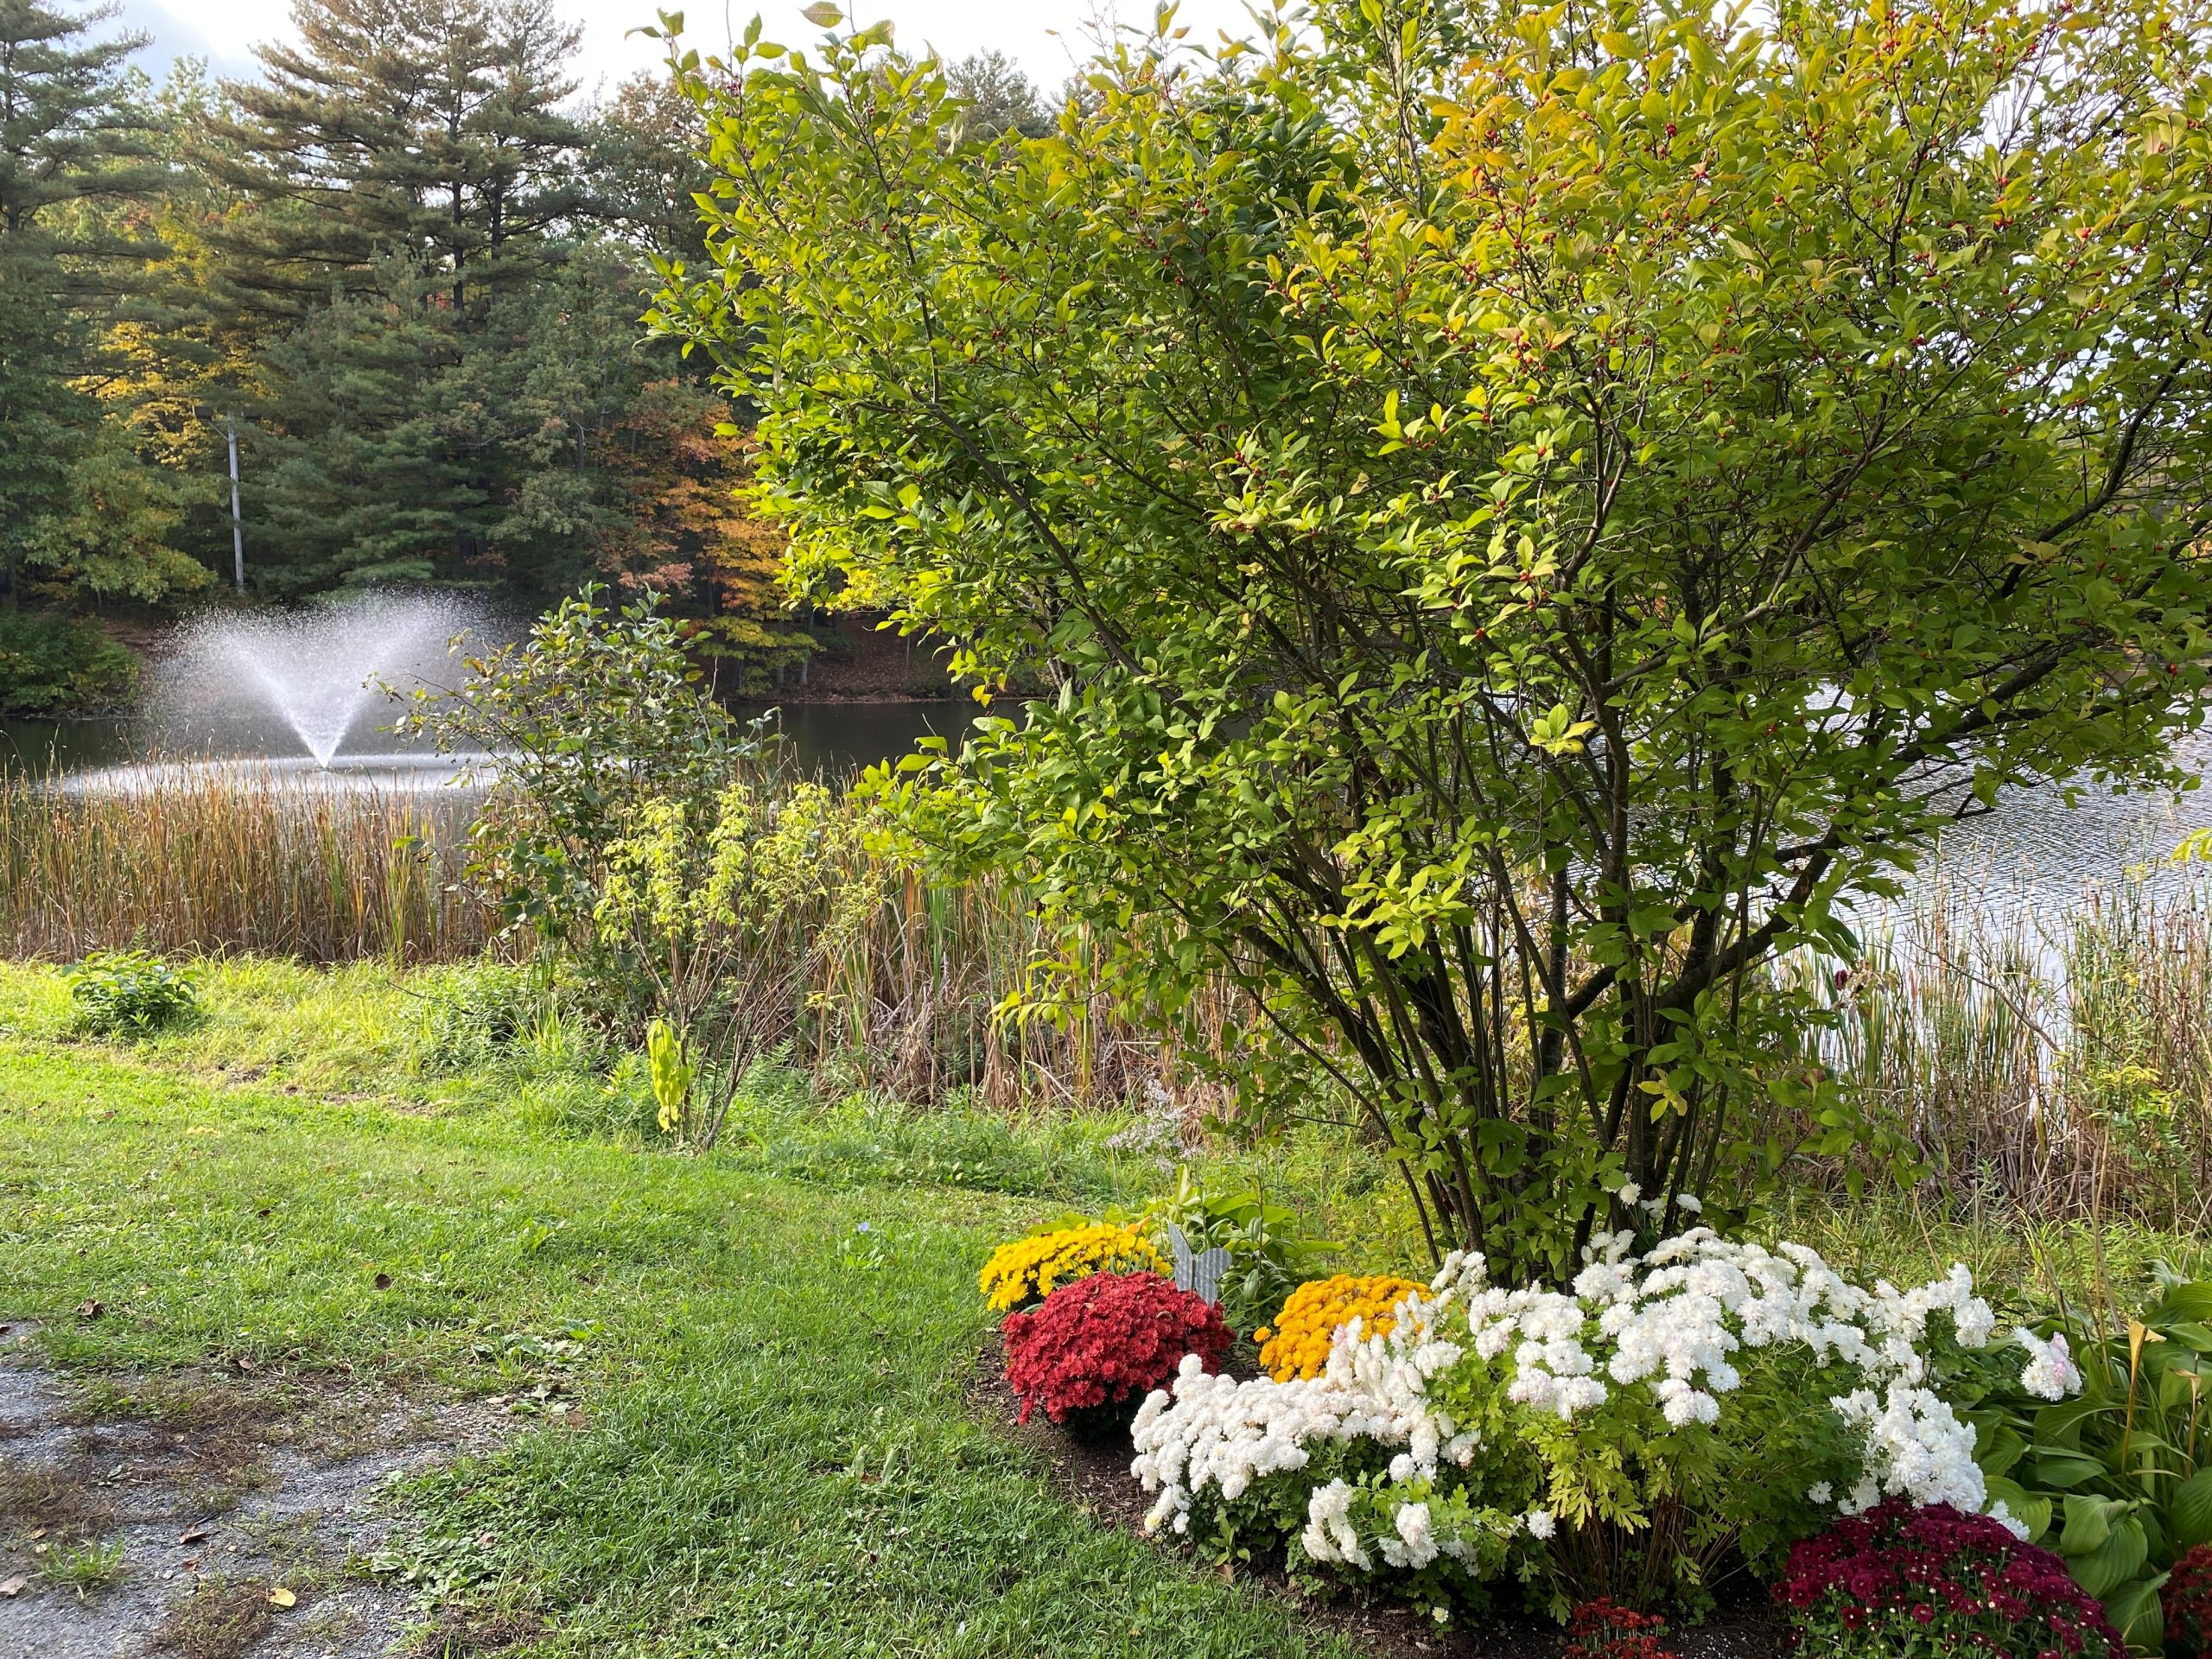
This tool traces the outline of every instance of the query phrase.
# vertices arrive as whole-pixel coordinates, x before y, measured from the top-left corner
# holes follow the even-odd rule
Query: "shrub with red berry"
[[[1580,1604],[1574,1611],[1563,1659],[1678,1659],[1674,1650],[1664,1643],[1669,1626],[1662,1617],[1624,1607],[1606,1599]]]
[[[1954,1659],[1957,1656],[1985,1656],[1991,1659],[2124,1659],[2126,1650],[2099,1604],[2078,1587],[2058,1556],[2019,1541],[1998,1521],[1943,1505],[1916,1508],[1900,1499],[1887,1502],[1795,1546],[1775,1594],[1796,1624],[1800,1652],[1850,1659]]]
[[[2177,1560],[2161,1594],[2166,1636],[2190,1659],[2212,1659],[2212,1545],[2199,1545],[2187,1550]]]
[[[1009,1314],[1003,1325],[1008,1382],[1021,1402],[1022,1421],[1040,1407],[1051,1420],[1080,1432],[1103,1433],[1125,1428],[1147,1393],[1170,1382],[1185,1353],[1198,1355],[1208,1370],[1217,1370],[1234,1340],[1217,1308],[1155,1273],[1099,1273],[1055,1289],[1034,1311]]]

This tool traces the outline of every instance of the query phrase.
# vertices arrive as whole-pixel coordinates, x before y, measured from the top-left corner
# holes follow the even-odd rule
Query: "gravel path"
[[[405,1652],[407,1631],[422,1622],[405,1589],[363,1571],[396,1524],[386,1483],[495,1442],[506,1417],[480,1404],[423,1405],[346,1381],[193,1376],[66,1378],[36,1365],[29,1325],[0,1325],[0,1659],[131,1659],[167,1653],[189,1659],[374,1659]]]

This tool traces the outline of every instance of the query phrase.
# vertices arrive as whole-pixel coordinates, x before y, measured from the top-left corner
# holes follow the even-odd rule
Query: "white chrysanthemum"
[[[1531,1510],[1523,1518],[1523,1523],[1531,1536],[1539,1541],[1549,1540],[1555,1535],[1557,1525],[1555,1516],[1549,1511],[1542,1510]]]
[[[1308,1522],[1300,1540],[1307,1556],[1319,1562],[1346,1565],[1363,1571],[1371,1564],[1349,1516],[1355,1490],[1338,1479],[1314,1490],[1308,1500]]]
[[[1847,1509],[1854,1513],[1872,1505],[1860,1501],[1870,1484],[1882,1496],[1904,1496],[1919,1507],[1944,1503],[1971,1513],[1981,1510],[1987,1497],[1983,1474],[1974,1459],[1974,1434],[1932,1390],[1893,1382],[1881,1399],[1866,1389],[1829,1401],[1840,1417],[1864,1434],[1866,1474]]]
[[[2082,1380],[2081,1372],[2072,1360],[2067,1339],[2063,1333],[2056,1333],[2045,1343],[2031,1332],[2021,1326],[2014,1331],[2014,1341],[2027,1351],[2030,1357],[2018,1378],[2024,1389],[2039,1398],[2054,1402],[2065,1398],[2079,1389]]]
[[[1433,1530],[1429,1507],[1425,1502],[1400,1504],[1393,1519],[1396,1536],[1379,1539],[1378,1548],[1389,1565],[1416,1570],[1435,1560],[1440,1552]]]

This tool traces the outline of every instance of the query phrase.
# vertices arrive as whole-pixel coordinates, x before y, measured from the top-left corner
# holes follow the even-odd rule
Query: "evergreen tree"
[[[106,311],[151,245],[126,232],[113,204],[142,199],[161,179],[151,160],[150,117],[134,97],[125,63],[142,37],[90,38],[108,13],[72,14],[29,0],[0,0],[0,595],[11,606],[29,595],[67,601],[107,592],[151,600],[205,579],[196,568],[177,557],[162,537],[175,521],[169,481],[146,471],[125,430],[105,430],[105,407],[92,389],[99,335],[92,311]]]
[[[400,253],[442,276],[456,326],[511,277],[557,254],[546,233],[580,207],[575,162],[583,130],[558,108],[575,88],[563,69],[579,34],[556,20],[547,0],[300,0],[293,16],[302,41],[260,48],[266,79],[229,86],[236,115],[215,124],[205,162],[257,207],[224,237],[232,296],[251,308],[300,315],[336,287],[373,285],[379,260]]]
[[[379,267],[378,284],[340,295],[268,346],[257,368],[268,388],[254,407],[259,465],[248,499],[253,538],[280,551],[280,560],[258,563],[257,586],[276,595],[295,595],[342,583],[429,579],[484,546],[496,517],[449,420],[440,418],[439,384],[454,362],[454,335],[434,296],[442,295],[442,280],[395,258]]]
[[[143,35],[127,35],[103,41],[85,38],[112,11],[73,15],[33,0],[0,0],[0,234],[17,257],[33,245],[52,258],[67,253],[90,257],[111,251],[99,238],[73,239],[57,232],[54,209],[89,200],[142,195],[159,180],[150,165],[147,114],[129,97],[126,60],[146,42]]]
[[[948,87],[964,106],[957,130],[959,137],[989,139],[1011,131],[1028,139],[1045,137],[1054,129],[1055,119],[1037,89],[1010,56],[995,49],[975,54],[950,66],[945,73]]]
[[[706,257],[703,232],[696,195],[708,188],[711,176],[701,156],[706,137],[697,107],[667,74],[639,73],[622,81],[611,99],[594,111],[589,124],[586,165],[592,212],[620,237],[635,243],[648,253],[697,265]],[[649,291],[658,285],[650,276],[641,276],[641,284]]]

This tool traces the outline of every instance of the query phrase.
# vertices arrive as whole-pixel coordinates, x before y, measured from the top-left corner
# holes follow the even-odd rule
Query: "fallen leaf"
[[[391,1277],[387,1274],[379,1272],[374,1278],[374,1288],[380,1292],[391,1290],[393,1283]]]
[[[42,1526],[32,1529],[28,1535],[29,1541],[35,1541],[43,1538],[47,1535],[48,1529]]]
[[[279,1608],[287,1609],[296,1606],[297,1599],[294,1592],[282,1586],[272,1587],[269,1592],[268,1600],[270,1604]]]
[[[0,1581],[0,1598],[14,1599],[28,1586],[28,1579],[19,1575]]]
[[[188,1545],[204,1541],[209,1535],[211,1529],[206,1525],[196,1524],[190,1527],[178,1537],[177,1542],[181,1545]]]
[[[89,1321],[99,1319],[105,1312],[104,1303],[95,1299],[87,1299],[78,1306],[76,1313],[79,1319]]]
[[[233,1363],[239,1371],[251,1374],[257,1368],[254,1362],[248,1357],[241,1355],[235,1357]]]

